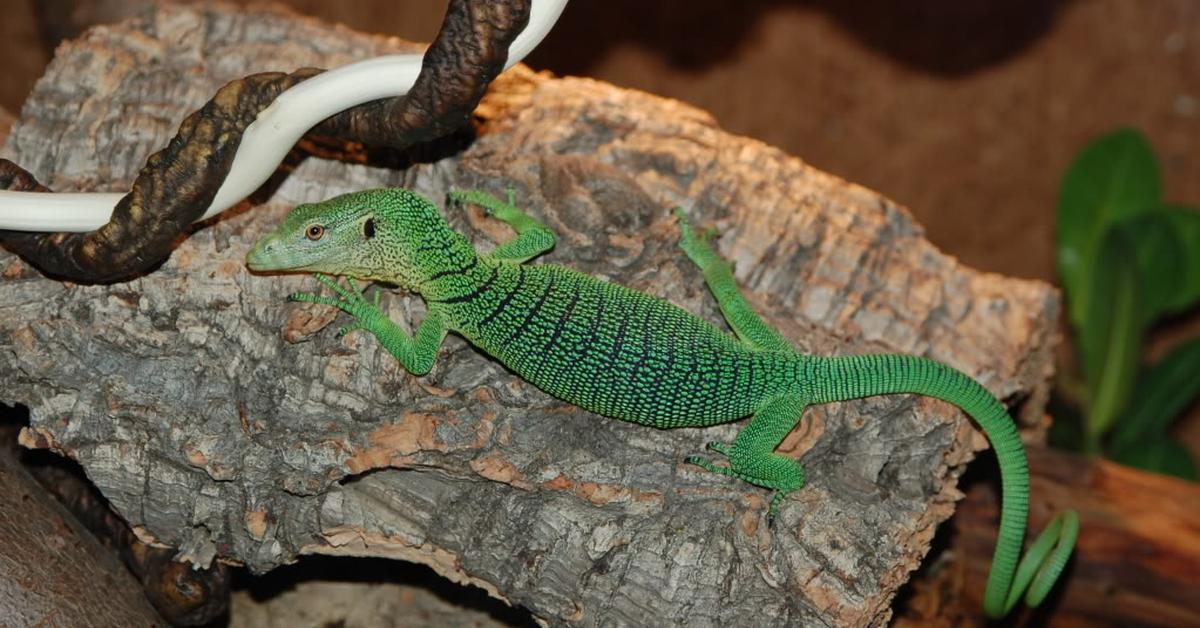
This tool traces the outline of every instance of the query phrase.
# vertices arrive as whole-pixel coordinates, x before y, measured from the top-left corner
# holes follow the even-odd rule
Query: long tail
[[[1078,532],[1078,516],[1072,511],[1061,512],[1038,537],[1024,557],[1020,557],[1028,514],[1029,478],[1027,458],[1013,421],[1002,404],[975,380],[944,364],[915,356],[885,354],[810,358],[808,383],[814,404],[887,394],[912,393],[933,397],[954,404],[972,416],[983,430],[995,451],[1001,470],[1002,496],[1001,519],[996,547],[984,597],[984,611],[990,618],[998,618],[1007,614],[1025,592],[1026,605],[1037,606],[1048,593],[1061,573],[1073,549]]]

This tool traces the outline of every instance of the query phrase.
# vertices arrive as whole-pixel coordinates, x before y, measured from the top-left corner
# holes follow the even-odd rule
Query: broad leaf
[[[1174,440],[1165,436],[1141,442],[1135,446],[1114,454],[1112,459],[1123,464],[1155,472],[1195,481],[1199,479],[1194,461],[1186,448]]]
[[[1178,312],[1200,300],[1200,212],[1184,207],[1169,207],[1135,216],[1120,222],[1115,227],[1126,232],[1136,253],[1143,302],[1144,325],[1148,326],[1161,316]]]
[[[1091,142],[1073,162],[1063,179],[1058,208],[1058,237],[1057,254],[1059,273],[1068,298],[1070,320],[1077,329],[1083,325],[1092,286],[1093,261],[1103,235],[1112,224],[1122,219],[1157,207],[1161,200],[1161,185],[1158,165],[1150,145],[1139,132],[1129,129],[1122,129],[1103,136]]]
[[[1123,409],[1135,382],[1141,349],[1141,303],[1137,270],[1131,241],[1123,229],[1109,229],[1105,235],[1096,256],[1094,271],[1089,275],[1091,296],[1079,337],[1082,352],[1084,373],[1087,381],[1088,404],[1086,433],[1093,442],[1106,433]]]
[[[1148,369],[1143,370],[1128,408],[1121,418],[1114,434],[1111,447],[1115,451],[1124,451],[1135,443],[1151,438],[1164,438],[1172,421],[1192,402],[1200,395],[1200,338],[1180,344],[1165,357]]]
[[[1197,208],[1180,206],[1168,206],[1160,212],[1163,218],[1170,222],[1173,230],[1181,245],[1181,256],[1173,266],[1173,272],[1178,275],[1177,286],[1172,298],[1167,299],[1164,314],[1176,313],[1200,303],[1200,212]]]

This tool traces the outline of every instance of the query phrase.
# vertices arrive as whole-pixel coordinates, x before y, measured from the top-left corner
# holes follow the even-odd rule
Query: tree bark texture
[[[142,593],[142,588],[121,563],[37,483],[20,462],[14,424],[0,422],[0,625],[60,627],[85,626],[167,626]]]
[[[808,466],[809,485],[786,501],[773,530],[765,526],[766,491],[681,463],[711,440],[731,440],[739,426],[662,431],[597,417],[538,391],[454,335],[448,339],[431,374],[412,378],[372,339],[360,333],[339,340],[333,332],[345,322],[328,309],[284,302],[285,294],[317,287],[308,276],[252,276],[242,263],[250,244],[296,204],[364,188],[404,185],[441,202],[452,188],[514,189],[519,203],[559,232],[559,245],[543,262],[565,264],[669,299],[711,320],[721,320],[699,272],[680,254],[671,206],[683,205],[698,225],[719,228],[718,248],[732,260],[749,300],[803,350],[821,354],[894,351],[931,356],[965,370],[1014,407],[1031,438],[1040,434],[1060,301],[1049,285],[974,272],[932,248],[906,210],[879,194],[839,179],[757,141],[724,133],[710,116],[687,105],[585,79],[548,77],[519,66],[498,78],[476,113],[476,137],[464,147],[394,153],[348,148],[334,160],[298,154],[251,204],[199,229],[156,271],[126,284],[82,287],[43,279],[12,255],[0,253],[0,372],[4,401],[29,405],[33,421],[23,440],[73,457],[139,532],[202,564],[219,557],[263,572],[304,553],[385,556],[425,563],[452,580],[473,583],[553,624],[590,625],[646,621],[695,625],[884,623],[894,594],[924,556],[936,526],[954,511],[956,477],[985,442],[965,416],[947,404],[906,395],[815,407],[780,449]],[[26,105],[4,153],[60,191],[122,189],[186,114],[228,80],[253,72],[334,65],[398,50],[403,44],[271,10],[212,6],[157,8],[124,25],[96,28],[62,47]],[[511,236],[507,228],[474,210],[451,209],[447,218],[485,249]],[[388,290],[383,303],[392,318],[412,324],[424,311],[419,298]]]

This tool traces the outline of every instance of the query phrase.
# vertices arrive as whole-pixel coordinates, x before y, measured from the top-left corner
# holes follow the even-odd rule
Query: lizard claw
[[[478,190],[457,190],[449,192],[447,195],[450,200],[459,204],[466,204],[475,205],[484,210],[485,214],[490,216],[494,215],[498,207],[504,205],[503,201],[485,192]],[[512,206],[512,189],[510,186],[509,191],[510,201],[507,205]]]
[[[735,471],[731,467],[725,466],[720,466],[702,456],[696,455],[686,457],[684,463],[698,466],[710,472],[733,477],[739,477]]]
[[[367,329],[366,325],[365,325],[360,322],[357,322],[341,327],[335,337],[343,338],[352,332],[363,329]]]
[[[710,441],[705,445],[708,449],[729,457],[730,446],[728,444],[718,441]]]
[[[698,240],[702,242],[706,242],[713,239],[719,235],[719,231],[714,227],[710,227],[697,233],[692,227],[690,219],[686,214],[682,206],[677,206],[672,209],[672,213],[676,216],[681,231],[685,240]]]
[[[768,527],[772,529],[774,528],[774,524],[783,501],[787,494],[787,492],[776,490],[770,502],[767,514],[767,519]]]

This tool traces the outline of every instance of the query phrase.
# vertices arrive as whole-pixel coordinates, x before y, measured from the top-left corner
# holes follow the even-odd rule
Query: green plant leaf
[[[1141,442],[1136,446],[1114,454],[1112,459],[1123,464],[1155,472],[1195,481],[1199,480],[1195,463],[1187,449],[1176,441],[1164,435]]]
[[[1130,241],[1138,269],[1140,294],[1143,301],[1142,308],[1143,320],[1138,322],[1143,330],[1175,299],[1174,294],[1180,275],[1172,266],[1176,265],[1183,256],[1183,245],[1173,231],[1171,221],[1162,216],[1160,212],[1151,212],[1117,223],[1114,228],[1124,230]]]
[[[1163,314],[1173,314],[1196,305],[1200,300],[1200,212],[1197,208],[1181,206],[1167,206],[1159,213],[1170,222],[1174,233],[1181,244],[1181,256],[1173,266],[1173,272],[1179,275],[1173,298],[1167,299]]]
[[[1110,225],[1122,219],[1161,205],[1161,186],[1158,164],[1150,145],[1140,133],[1131,129],[1121,129],[1097,138],[1087,145],[1071,165],[1063,179],[1058,206],[1058,234],[1057,257],[1060,278],[1067,294],[1070,319],[1078,331],[1085,320],[1092,285],[1093,261],[1100,242]]]
[[[1111,427],[1115,419],[1123,410],[1135,382],[1140,358],[1142,336],[1141,323],[1143,319],[1137,269],[1132,242],[1125,230],[1112,228],[1105,233],[1095,261],[1095,267],[1089,276],[1091,294],[1079,337],[1088,394],[1086,435],[1091,449]]]
[[[1144,326],[1148,326],[1161,316],[1181,311],[1200,300],[1200,212],[1187,207],[1166,207],[1126,219],[1114,225],[1128,235],[1136,254],[1143,304]]]
[[[1200,395],[1200,337],[1181,344],[1151,367],[1142,371],[1127,410],[1122,416],[1115,429],[1110,449],[1115,452],[1125,451],[1139,442],[1151,438],[1164,438],[1172,421],[1192,402]]]

